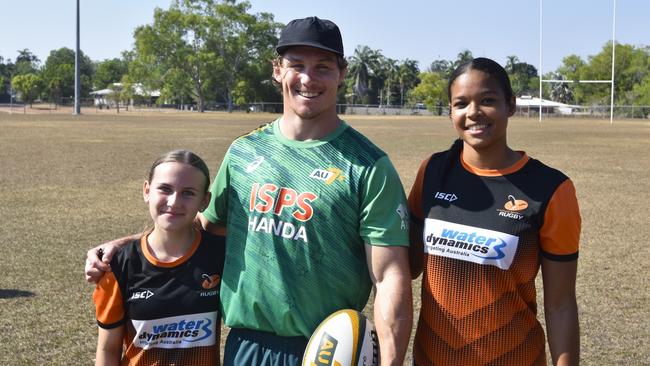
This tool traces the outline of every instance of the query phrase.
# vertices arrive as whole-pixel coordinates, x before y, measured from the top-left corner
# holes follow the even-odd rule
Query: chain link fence
[[[356,104],[337,104],[337,113],[342,115],[433,116],[448,116],[449,110],[447,106],[438,106],[428,110],[423,105],[409,106],[364,105]],[[153,103],[141,104],[132,104],[120,103],[119,107],[115,105],[97,104],[93,98],[85,98],[81,100],[82,113],[118,113],[141,112],[198,112],[197,104],[157,104]],[[58,103],[37,101],[31,104],[25,104],[21,102],[0,103],[0,112],[33,114],[58,113],[56,114],[73,113],[74,109],[74,98],[64,98]],[[591,106],[574,106],[571,110],[563,109],[542,107],[543,118],[597,118],[608,119],[610,115],[610,107],[602,105],[593,105]],[[205,111],[210,112],[218,111],[233,112],[282,114],[283,104],[279,102],[262,102],[231,106],[230,111],[227,103],[206,102]],[[614,118],[621,119],[625,118],[650,119],[650,105],[639,106],[631,105],[619,105],[614,107]],[[539,107],[518,107],[515,116],[529,118],[539,118]]]

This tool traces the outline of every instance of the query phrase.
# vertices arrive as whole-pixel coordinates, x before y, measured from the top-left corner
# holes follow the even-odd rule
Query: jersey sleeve
[[[409,194],[408,201],[408,206],[412,221],[420,223],[424,222],[424,213],[422,207],[422,197],[423,185],[426,167],[427,167],[430,160],[430,156],[422,162],[419,168],[414,182]]]
[[[96,317],[98,325],[102,328],[109,329],[122,325],[126,321],[123,297],[117,280],[113,272],[106,272],[97,284],[93,294],[93,300],[95,304],[96,312]]]
[[[395,169],[388,157],[384,156],[378,159],[367,175],[361,192],[360,235],[366,244],[385,246],[408,246],[408,228],[409,222],[405,196],[403,186]]]
[[[211,195],[211,199],[209,205],[202,213],[210,222],[225,227],[227,219],[228,195],[228,190],[230,178],[229,165],[230,157],[229,159],[230,149],[226,154],[210,189]]]
[[[581,226],[581,218],[578,205],[575,188],[571,180],[566,179],[555,191],[548,205],[544,215],[544,223],[540,231],[540,241],[543,255],[548,259],[560,261],[569,261],[577,259],[578,255]]]

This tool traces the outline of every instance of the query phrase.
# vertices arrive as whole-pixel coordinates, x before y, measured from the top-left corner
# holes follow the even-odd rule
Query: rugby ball
[[[334,313],[321,322],[310,338],[303,357],[302,366],[375,366],[379,365],[379,347],[376,333],[373,325],[361,312],[350,309],[344,309]]]

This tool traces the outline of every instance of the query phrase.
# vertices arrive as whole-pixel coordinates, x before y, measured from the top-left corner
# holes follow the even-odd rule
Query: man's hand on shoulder
[[[90,283],[96,284],[105,272],[111,272],[110,262],[113,257],[119,248],[130,241],[135,240],[140,236],[138,235],[132,235],[127,237],[122,238],[111,241],[90,249],[87,253],[84,272],[86,281]]]

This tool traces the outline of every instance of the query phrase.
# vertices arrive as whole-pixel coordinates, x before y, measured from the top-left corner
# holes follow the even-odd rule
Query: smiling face
[[[275,79],[281,86],[283,97],[285,117],[298,117],[303,120],[311,120],[319,117],[336,118],[336,103],[338,86],[343,82],[346,69],[340,70],[337,61],[337,57],[335,53],[308,46],[290,47],[282,56],[281,62],[274,65],[273,75]]]
[[[502,151],[507,148],[506,134],[508,118],[514,114],[515,108],[514,96],[508,100],[498,80],[482,71],[470,69],[456,78],[450,88],[450,101],[451,119],[458,134],[467,147],[478,153],[493,151]]]
[[[188,164],[175,162],[166,162],[156,166],[151,181],[145,181],[143,191],[144,200],[148,204],[150,214],[154,222],[156,230],[175,231],[181,231],[191,229],[196,213],[208,206],[209,200],[209,195],[206,191],[206,177],[200,170]]]

